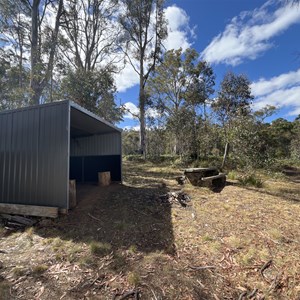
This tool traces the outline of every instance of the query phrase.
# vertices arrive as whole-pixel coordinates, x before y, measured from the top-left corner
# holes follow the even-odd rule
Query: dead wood
[[[103,222],[100,220],[100,219],[95,217],[89,213],[88,212],[88,216],[97,221]]]
[[[183,175],[184,176],[179,176],[175,177],[175,179],[179,185],[183,185],[186,181],[186,177]]]
[[[201,270],[210,269],[214,269],[218,267],[216,266],[189,266],[190,269],[195,270]]]
[[[243,292],[242,292],[239,296],[238,300],[242,300],[243,298],[247,297],[247,292],[245,291]]]
[[[120,300],[124,300],[130,297],[134,297],[135,300],[139,300],[140,298],[139,296],[140,292],[136,290],[132,290],[134,291],[125,292],[127,293],[123,294],[118,293],[114,295],[113,300]],[[120,296],[120,298],[118,299],[117,298]]]
[[[248,296],[249,300],[250,299],[254,298],[258,291],[258,290],[256,287]]]
[[[262,267],[261,266],[260,273],[263,278],[265,278],[264,273],[264,271],[270,267],[272,263],[272,260],[267,261]]]
[[[14,215],[5,214],[1,214],[1,217],[6,220],[21,224],[21,225],[28,226],[33,226],[36,222],[36,220],[33,220],[25,217]]]
[[[186,207],[191,200],[190,196],[187,194],[181,191],[177,191],[173,192],[169,192],[166,194],[160,195],[159,198],[162,202],[167,203],[173,204],[175,203],[179,203],[181,206]]]

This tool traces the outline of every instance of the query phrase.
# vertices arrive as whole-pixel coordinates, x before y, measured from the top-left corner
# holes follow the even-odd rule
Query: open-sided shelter
[[[121,130],[71,101],[61,101],[52,103],[0,112],[0,203],[56,207],[63,209],[69,209],[69,180],[74,178],[78,182],[96,182],[98,178],[98,172],[110,171],[112,181],[122,181],[121,152]]]

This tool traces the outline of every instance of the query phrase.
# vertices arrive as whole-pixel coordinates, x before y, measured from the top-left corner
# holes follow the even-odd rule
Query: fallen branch
[[[265,280],[264,271],[269,268],[272,264],[272,260],[267,261],[262,267],[261,266],[260,273]]]
[[[242,300],[243,298],[247,297],[247,292],[245,291],[243,292],[242,292],[239,296],[238,300]]]
[[[249,300],[250,299],[254,298],[258,291],[258,290],[256,287],[248,296]]]
[[[95,220],[102,222],[101,220],[95,217],[89,213],[88,212],[88,216]]]
[[[216,266],[189,266],[190,269],[195,270],[199,270],[210,269],[214,269],[218,267]]]
[[[118,293],[114,295],[113,300],[114,300],[118,299],[116,298],[120,296],[122,297],[117,300],[124,300],[132,296],[136,297],[135,298],[135,300],[139,300],[139,291],[133,290],[135,291],[130,291],[124,294],[123,295]]]

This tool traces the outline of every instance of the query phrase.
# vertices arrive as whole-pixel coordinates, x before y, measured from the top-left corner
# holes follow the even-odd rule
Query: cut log
[[[203,185],[203,186],[210,187],[221,187],[225,186],[226,181],[226,177],[225,173],[220,173],[220,174],[213,176],[207,177],[203,177],[201,181],[202,181]]]
[[[76,207],[77,203],[76,194],[76,180],[70,180],[69,183],[69,208],[71,209],[75,207]]]
[[[208,177],[204,177],[203,176],[202,181],[210,181],[221,178],[226,178],[226,174],[224,173],[218,173],[220,174]]]
[[[34,216],[40,216],[44,217],[57,218],[58,216],[58,208],[56,207],[38,206],[28,205],[12,204],[0,203],[0,213],[9,214],[23,215]]]
[[[109,171],[105,172],[99,172],[98,175],[98,182],[99,186],[106,186],[110,185],[111,181],[111,176]]]
[[[1,214],[1,217],[9,221],[16,222],[22,225],[27,226],[33,226],[36,222],[36,220],[34,220],[20,216],[15,215]]]
[[[184,174],[190,183],[195,186],[202,186],[202,178],[217,175],[219,174],[218,169],[214,167],[211,167],[207,168],[195,168],[185,169]]]

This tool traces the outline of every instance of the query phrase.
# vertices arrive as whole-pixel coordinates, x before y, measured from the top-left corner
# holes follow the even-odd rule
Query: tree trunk
[[[43,91],[52,75],[55,54],[57,45],[58,33],[60,24],[60,20],[63,10],[63,0],[59,1],[58,9],[56,17],[54,31],[53,29],[51,40],[51,45],[48,64],[47,65],[47,69],[45,74],[42,79],[42,76],[39,64],[41,63],[40,59],[39,46],[40,48],[39,38],[41,38],[38,25],[40,20],[39,19],[39,10],[40,0],[33,0],[31,17],[32,21],[31,34],[31,66],[30,87],[32,91],[32,95],[31,100],[33,104],[38,104]]]
[[[143,85],[143,81],[144,80],[140,79],[139,102],[140,118],[140,153],[143,154],[144,158],[146,158],[146,132],[145,113],[145,93]]]
[[[222,170],[223,169],[228,155],[229,149],[229,143],[227,142],[225,146],[224,154],[223,159],[223,161],[220,169]]]
[[[37,93],[39,83],[38,72],[39,53],[38,46],[38,37],[39,31],[38,33],[39,12],[39,8],[40,0],[33,0],[31,12],[31,66],[30,83],[30,87],[33,93],[31,98],[32,104],[39,104],[39,97]]]

